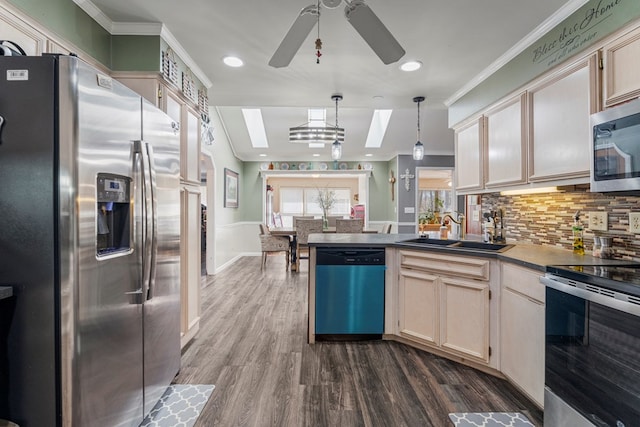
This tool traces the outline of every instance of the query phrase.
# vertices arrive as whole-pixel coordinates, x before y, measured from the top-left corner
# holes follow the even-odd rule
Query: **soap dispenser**
[[[573,254],[584,255],[583,227],[580,221],[580,211],[578,210],[574,216],[574,222],[572,227],[573,241]]]

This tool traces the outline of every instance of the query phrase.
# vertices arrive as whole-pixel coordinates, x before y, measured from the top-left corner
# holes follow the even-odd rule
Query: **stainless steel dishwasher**
[[[384,331],[385,257],[384,248],[316,248],[316,275],[315,330],[316,338],[320,340],[343,339],[380,339]]]

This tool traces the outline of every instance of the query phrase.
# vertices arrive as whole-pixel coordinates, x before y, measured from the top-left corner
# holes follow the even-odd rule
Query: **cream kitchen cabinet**
[[[200,128],[200,114],[194,109],[186,105],[182,105],[182,124],[183,128],[181,134],[181,178],[183,182],[187,182],[194,185],[200,185]]]
[[[400,334],[408,338],[436,346],[440,345],[439,336],[439,286],[439,277],[422,271],[410,269],[401,269],[399,281],[399,320]]]
[[[523,92],[500,103],[484,113],[486,117],[486,148],[484,172],[486,188],[494,188],[525,183],[527,176],[527,131],[526,108],[526,94]]]
[[[603,101],[604,107],[608,107],[636,98],[640,96],[640,73],[637,72],[640,68],[640,27],[625,34],[604,46],[602,50],[603,64],[603,79],[604,83],[603,92]]]
[[[539,281],[540,272],[503,262],[502,266],[501,305],[501,352],[501,371],[506,377],[542,408],[544,400],[544,369],[545,325],[545,287]]]
[[[9,40],[19,45],[25,52],[28,56],[38,56],[45,52],[47,39],[46,36],[24,21],[7,9],[0,5],[0,40]]]
[[[483,163],[484,123],[484,117],[480,117],[463,124],[455,129],[455,159],[456,189],[465,191],[483,189]]]
[[[490,270],[491,262],[487,259],[431,252],[411,251],[400,250],[399,255],[400,262],[398,307],[399,333],[402,337],[453,356],[485,365],[490,363]]]
[[[533,182],[583,177],[588,181],[590,166],[590,128],[589,123],[590,115],[598,111],[599,101],[599,82],[596,54],[591,56],[547,77],[528,90],[529,118],[529,181]]]
[[[200,272],[201,264],[200,237],[201,193],[197,187],[183,186],[181,190],[181,264],[181,345],[185,345],[192,339],[199,329],[200,311]]]

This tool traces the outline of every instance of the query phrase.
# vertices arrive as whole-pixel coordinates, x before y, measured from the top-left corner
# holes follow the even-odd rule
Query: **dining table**
[[[268,230],[272,235],[279,236],[287,236],[290,238],[291,270],[296,272],[297,248],[297,233],[295,227],[273,227]],[[323,229],[322,233],[336,233],[336,226],[330,226]],[[379,233],[379,230],[371,229],[363,229],[361,233]]]

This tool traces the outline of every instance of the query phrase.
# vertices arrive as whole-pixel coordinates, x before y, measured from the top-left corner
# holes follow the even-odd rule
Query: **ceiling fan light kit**
[[[418,116],[417,123],[417,141],[413,148],[413,159],[417,161],[422,160],[424,156],[424,145],[420,141],[420,103],[425,100],[425,96],[418,96],[413,98],[413,100],[417,105]]]
[[[344,14],[347,20],[354,28],[382,61],[386,65],[397,62],[406,52],[392,34],[363,0],[355,0],[351,1],[343,0],[346,5]],[[337,8],[342,2],[337,0],[323,0],[320,2],[303,8],[270,60],[269,65],[276,68],[287,67],[317,22],[319,27],[320,5],[329,9]],[[320,55],[317,43],[320,39],[319,34],[316,40],[317,60],[318,64]]]

